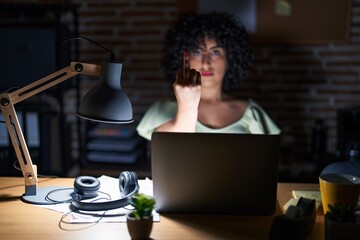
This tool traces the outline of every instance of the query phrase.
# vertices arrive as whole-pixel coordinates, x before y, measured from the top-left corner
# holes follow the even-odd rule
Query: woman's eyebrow
[[[221,46],[217,45],[210,47],[210,49],[219,48],[223,48]]]
[[[213,45],[215,46],[211,46],[209,49],[211,50],[217,48],[222,48],[222,47],[218,45]],[[199,48],[198,49],[202,51],[206,51],[207,50],[206,46],[199,46]]]

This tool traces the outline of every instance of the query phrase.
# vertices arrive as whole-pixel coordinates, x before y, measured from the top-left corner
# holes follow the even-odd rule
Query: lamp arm
[[[49,75],[34,82],[11,93],[10,92],[10,97],[14,105],[15,104],[24,100],[51,87],[56,85],[79,74],[93,75],[100,76],[101,66],[99,65],[77,62],[71,62],[70,65],[60,70]]]
[[[0,108],[4,116],[5,122],[16,154],[25,180],[25,195],[36,195],[37,189],[37,167],[32,162],[24,136],[22,132],[14,106],[14,104],[18,103],[32,96],[58,84],[79,74],[94,75],[99,76],[101,71],[101,66],[92,64],[77,62],[71,62],[70,65],[56,72],[38,80],[13,92],[9,93],[5,92],[0,94]]]

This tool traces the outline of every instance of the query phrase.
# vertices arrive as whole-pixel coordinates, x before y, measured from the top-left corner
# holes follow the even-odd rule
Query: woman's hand
[[[183,69],[180,69],[177,74],[176,80],[174,84],[174,90],[177,101],[178,107],[175,118],[167,122],[160,126],[155,130],[159,131],[182,132],[195,132],[196,124],[198,116],[198,108],[200,100],[201,94],[201,74],[194,69],[190,69],[189,51],[185,51],[183,61]]]
[[[189,51],[185,50],[183,57],[183,68],[178,70],[175,83],[174,84],[174,91],[177,101],[179,110],[185,114],[189,112],[197,111],[199,104],[201,96],[201,76],[199,72],[194,69],[190,69],[190,59]]]

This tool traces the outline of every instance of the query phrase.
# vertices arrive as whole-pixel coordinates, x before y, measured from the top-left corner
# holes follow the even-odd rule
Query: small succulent
[[[350,206],[346,204],[335,204],[334,206],[330,204],[329,203],[329,207],[330,211],[326,214],[331,220],[339,222],[356,222],[357,218],[356,214],[353,208]]]
[[[150,196],[140,193],[135,193],[130,199],[130,205],[134,207],[130,215],[138,219],[141,219],[152,216],[152,212],[155,207],[156,201],[154,197]]]

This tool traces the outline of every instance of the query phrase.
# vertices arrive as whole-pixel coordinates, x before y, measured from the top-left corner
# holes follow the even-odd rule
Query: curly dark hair
[[[182,67],[182,54],[185,49],[192,51],[197,50],[204,41],[205,37],[215,40],[217,44],[225,50],[227,59],[228,67],[224,77],[222,89],[226,91],[234,90],[242,79],[246,76],[252,64],[252,47],[249,42],[246,30],[242,22],[236,20],[233,15],[226,13],[218,13],[214,12],[205,14],[186,13],[169,29],[165,35],[163,52],[162,65],[167,80],[174,82],[176,77],[176,71]]]

